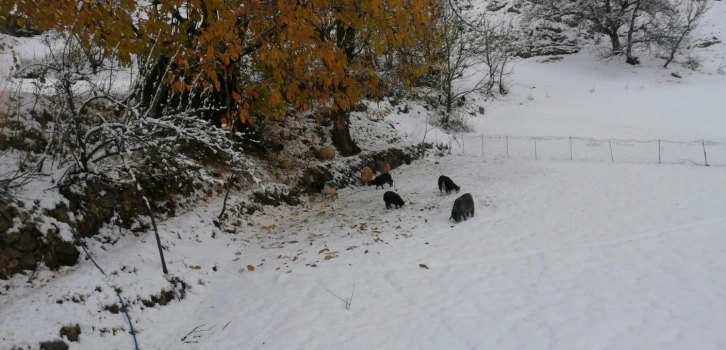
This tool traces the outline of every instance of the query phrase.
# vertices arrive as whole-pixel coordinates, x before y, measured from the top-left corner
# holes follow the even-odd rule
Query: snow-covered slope
[[[715,37],[721,42],[705,48],[694,48],[688,55],[695,57],[701,64],[696,72],[675,61],[666,69],[662,68],[663,60],[653,58],[653,53],[640,53],[642,64],[637,66],[627,65],[622,59],[604,60],[598,58],[608,47],[589,47],[573,55],[554,57],[538,57],[516,61],[511,79],[511,93],[496,100],[483,101],[480,97],[459,113],[475,130],[476,134],[520,136],[570,136],[629,139],[633,138],[686,140],[701,139],[726,142],[726,125],[724,121],[726,81],[726,3],[715,0],[697,35],[697,43],[708,41]],[[425,114],[412,114],[414,121],[409,120],[409,114],[394,115],[393,119],[409,134],[420,140],[426,131]],[[484,116],[478,113],[478,106],[485,107]],[[434,140],[435,134],[430,133],[426,140]],[[678,73],[682,78],[675,78],[671,73]],[[687,58],[678,56],[681,62]],[[468,95],[469,101],[476,96]]]

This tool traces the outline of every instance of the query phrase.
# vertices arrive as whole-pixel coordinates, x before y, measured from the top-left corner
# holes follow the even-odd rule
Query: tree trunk
[[[612,49],[612,51],[614,55],[618,55],[622,53],[622,49],[621,45],[617,31],[613,32],[614,31],[608,31],[608,35],[611,41]]]
[[[361,152],[361,150],[354,142],[350,134],[348,113],[344,111],[333,112],[334,114],[331,119],[333,120],[333,126],[331,130],[331,136],[333,143],[336,147],[340,155],[346,157],[355,155]]]
[[[632,14],[627,36],[626,59],[626,63],[633,65],[636,65],[640,63],[638,58],[633,56],[632,50],[633,48],[633,34],[635,31],[635,21],[638,15],[638,13],[641,4],[641,0],[636,0],[636,4]]]

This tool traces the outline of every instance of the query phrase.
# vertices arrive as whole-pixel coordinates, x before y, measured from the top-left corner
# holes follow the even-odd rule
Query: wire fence
[[[501,136],[458,134],[448,135],[448,143],[451,155],[505,159],[577,160],[606,162],[631,163],[684,164],[707,166],[726,166],[726,142],[703,140],[693,140],[689,141],[658,139],[649,140],[627,139],[603,139],[571,136],[567,137],[545,136],[530,137],[518,136]]]

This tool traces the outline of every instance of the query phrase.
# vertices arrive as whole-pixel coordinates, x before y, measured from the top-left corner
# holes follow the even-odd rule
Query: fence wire
[[[586,137],[528,136],[452,134],[447,138],[451,153],[455,155],[487,158],[569,160],[637,163],[685,164],[708,166],[726,166],[726,142],[707,140],[632,139],[623,139],[613,138],[605,139]]]

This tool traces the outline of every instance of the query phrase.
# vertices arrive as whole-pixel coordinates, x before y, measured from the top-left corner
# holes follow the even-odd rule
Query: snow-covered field
[[[42,269],[31,285],[23,275],[0,283],[0,350],[15,346],[36,348],[39,341],[58,339],[60,327],[78,323],[82,330],[79,343],[69,342],[70,349],[132,349],[134,345],[125,315],[105,310],[118,302],[114,288],[130,304],[128,309],[141,349],[321,349],[325,348],[450,349],[726,349],[726,239],[726,168],[657,163],[657,148],[651,147],[627,163],[609,163],[611,154],[599,145],[569,161],[569,147],[551,148],[555,155],[534,160],[525,150],[508,160],[496,151],[478,157],[478,147],[464,156],[430,158],[392,170],[396,190],[407,203],[402,209],[385,210],[382,190],[364,186],[341,190],[338,201],[319,201],[297,207],[266,207],[248,219],[232,220],[219,229],[213,224],[223,201],[218,197],[160,225],[170,273],[191,284],[183,299],[146,307],[141,300],[172,286],[162,275],[153,233],[122,237],[115,245],[89,240],[89,248],[106,277],[88,259],[55,275]],[[477,102],[487,107],[486,113],[469,119],[476,130],[472,135],[549,136],[726,141],[726,76],[718,71],[726,62],[726,45],[720,44],[694,51],[703,60],[700,71],[692,71],[675,64],[668,70],[659,69],[660,61],[645,60],[640,67],[594,61],[589,50],[548,64],[537,58],[517,62],[512,93],[501,101]],[[441,173],[451,177],[475,198],[476,216],[458,224],[448,220],[455,194],[441,195],[435,183]],[[390,117],[405,140],[420,142],[427,128],[424,107],[413,105],[408,115],[391,108]],[[726,3],[716,1],[700,36],[726,38]],[[698,145],[686,155],[675,154],[669,162],[691,164],[682,160],[700,156]],[[436,129],[425,138],[448,142],[447,135]],[[670,76],[676,70],[683,79]],[[672,156],[665,145],[664,157]]]
[[[361,348],[451,348],[541,349],[602,348],[717,349],[726,346],[722,325],[726,322],[726,242],[723,238],[726,172],[721,168],[672,165],[617,165],[570,162],[513,161],[495,163],[450,156],[435,164],[433,159],[394,170],[397,191],[408,203],[400,210],[385,210],[381,190],[365,187],[343,190],[332,206],[322,203],[306,208],[269,209],[253,218],[254,227],[242,225],[238,234],[218,234],[212,239],[212,221],[219,209],[218,201],[168,222],[161,229],[171,273],[193,284],[184,301],[146,309],[139,302],[129,309],[142,349]],[[78,322],[82,327],[81,343],[71,343],[72,349],[133,348],[129,333],[99,334],[99,329],[128,328],[124,316],[100,310],[116,301],[110,286],[120,286],[122,296],[131,300],[157,292],[164,286],[152,236],[144,234],[103,250],[93,247],[100,267],[120,273],[104,279],[89,261],[52,279],[42,275],[43,288],[31,288],[18,278],[0,305],[0,319],[4,348],[36,339],[53,339],[62,325]],[[438,174],[448,174],[476,199],[476,216],[458,224],[447,221],[455,194],[441,195],[435,185]],[[197,326],[209,331],[192,334],[185,343],[180,340]],[[344,299],[352,298],[349,309],[326,289]],[[67,301],[79,293],[84,296],[80,303]]]

